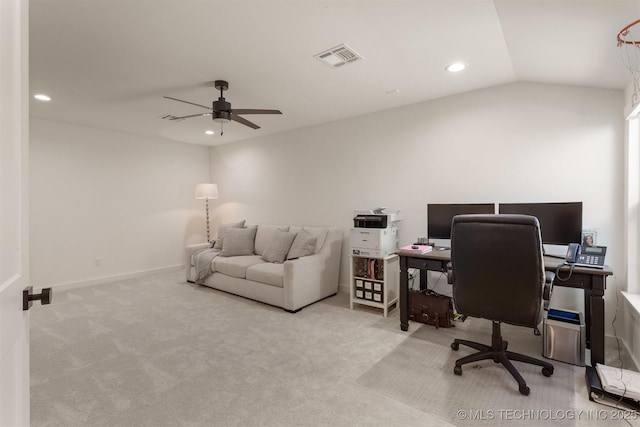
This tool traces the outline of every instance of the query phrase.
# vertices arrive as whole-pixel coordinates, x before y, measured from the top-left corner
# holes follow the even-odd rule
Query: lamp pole
[[[218,189],[216,184],[202,183],[204,184],[197,184],[195,192],[195,199],[204,199],[205,201],[206,222],[207,240],[210,243],[210,235],[209,212],[209,199],[218,199]]]
[[[209,202],[208,204],[209,197],[205,198],[205,202],[206,220],[206,228],[207,238],[207,242],[210,242],[210,230],[209,211]]]

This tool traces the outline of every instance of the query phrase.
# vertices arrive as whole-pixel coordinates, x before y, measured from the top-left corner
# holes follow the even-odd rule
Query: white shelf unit
[[[395,254],[380,258],[358,256],[352,255],[350,265],[350,307],[352,310],[355,304],[359,304],[382,309],[385,318],[387,315],[391,306],[398,303],[399,275],[399,257]]]

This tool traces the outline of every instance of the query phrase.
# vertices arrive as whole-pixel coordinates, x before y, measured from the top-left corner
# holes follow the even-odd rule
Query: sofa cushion
[[[259,224],[255,239],[255,246],[254,250],[255,254],[259,255],[263,255],[265,250],[269,244],[272,240],[277,231],[289,231],[289,226],[283,226],[263,224]]]
[[[220,256],[224,257],[228,257],[246,255],[254,255],[254,243],[257,226],[245,228],[229,228],[224,231],[224,239]]]
[[[217,238],[213,247],[216,251],[221,251],[222,249],[224,238],[224,231],[228,228],[243,228],[245,225],[245,220],[234,223],[229,223],[223,224],[218,227]]]
[[[254,255],[244,255],[246,256],[223,257],[217,256],[219,257],[214,258],[213,264],[215,272],[242,279],[246,278],[247,268],[259,264],[265,263],[260,256]]]
[[[297,234],[278,230],[273,236],[271,241],[265,250],[262,256],[262,259],[267,262],[280,263],[284,262],[291,246]]]
[[[299,230],[286,258],[289,259],[293,259],[311,255],[318,252],[326,237],[326,229],[323,234],[322,229],[316,229],[316,230],[305,227]]]
[[[284,281],[284,269],[283,264],[268,263],[263,263],[254,265],[246,269],[246,279],[282,288]]]
[[[328,234],[328,228],[322,227],[301,227],[290,227],[289,231],[297,233],[302,230],[306,231],[313,236],[317,237],[317,240],[314,253],[317,253],[322,247],[325,241]]]

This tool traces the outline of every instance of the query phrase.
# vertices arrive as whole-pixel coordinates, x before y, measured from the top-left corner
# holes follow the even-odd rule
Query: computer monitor
[[[480,203],[476,204],[427,204],[427,235],[429,239],[451,239],[451,226],[453,217],[457,215],[466,214],[495,214],[495,205],[492,203]]]
[[[543,244],[564,245],[581,242],[582,222],[582,202],[567,202],[563,203],[499,203],[499,214],[524,214],[534,216],[538,218],[540,224],[542,240]]]

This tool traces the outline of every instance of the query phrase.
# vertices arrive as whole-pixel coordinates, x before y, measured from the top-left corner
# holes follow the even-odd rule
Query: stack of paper
[[[620,368],[612,367],[600,364],[596,364],[596,368],[602,387],[606,392],[620,396],[624,396],[633,399],[637,401],[640,400],[640,373]]]
[[[632,412],[630,413],[640,414],[640,401],[627,396],[609,392],[605,390],[601,383],[597,369],[589,366],[586,366],[586,380],[589,393],[589,399],[595,402],[619,409]],[[607,367],[603,365],[605,372]]]

